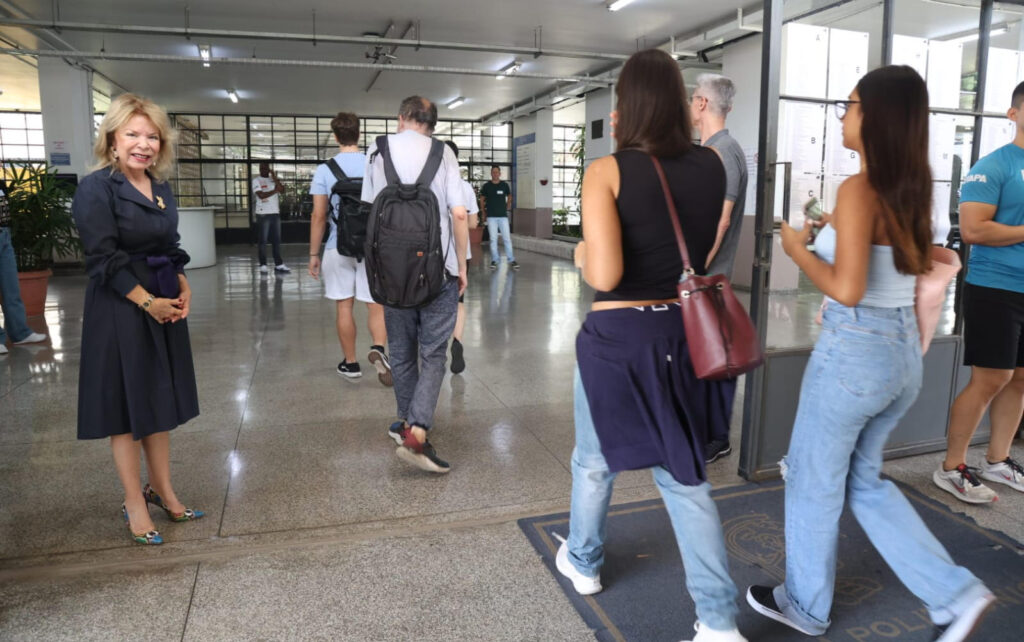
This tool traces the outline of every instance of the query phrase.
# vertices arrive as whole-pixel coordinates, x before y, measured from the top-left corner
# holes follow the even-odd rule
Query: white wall
[[[54,154],[70,156],[70,165],[56,166],[60,173],[76,173],[81,177],[88,173],[88,168],[92,163],[93,106],[90,73],[71,66],[60,59],[43,57],[38,60],[39,82],[45,146],[48,161],[53,162]]]
[[[614,108],[614,93],[612,88],[606,88],[586,94],[585,125],[586,129],[585,150],[585,165],[600,157],[611,154],[614,150],[614,144],[609,119],[609,114]],[[596,140],[592,138],[592,123],[597,120],[603,120],[603,137]]]
[[[732,111],[727,119],[727,126],[732,136],[745,149],[756,149],[758,141],[761,71],[761,56],[762,38],[758,36],[746,39],[734,45],[730,45],[724,48],[722,61],[723,67],[722,74],[733,80],[737,91]],[[747,214],[753,214],[753,204],[747,204]]]

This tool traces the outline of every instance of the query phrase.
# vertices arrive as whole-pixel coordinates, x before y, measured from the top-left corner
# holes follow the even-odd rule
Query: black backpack
[[[336,249],[341,254],[362,261],[364,257],[364,251],[367,234],[367,222],[369,215],[369,208],[361,201],[362,183],[363,179],[348,177],[332,157],[326,164],[337,180],[331,190],[330,202],[331,206],[331,219],[337,226]]]
[[[415,184],[404,184],[400,182],[389,152],[387,135],[376,139],[377,150],[383,161],[387,184],[374,200],[369,216],[365,251],[366,267],[371,295],[375,302],[394,308],[420,308],[426,306],[440,294],[446,278],[446,257],[441,245],[440,210],[438,201],[430,186],[443,160],[444,143],[434,139],[424,168]]]

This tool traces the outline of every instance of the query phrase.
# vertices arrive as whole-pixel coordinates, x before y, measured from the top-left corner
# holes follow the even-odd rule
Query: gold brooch
[[[158,207],[162,210],[166,209],[166,206],[161,196],[157,195],[155,197]]]

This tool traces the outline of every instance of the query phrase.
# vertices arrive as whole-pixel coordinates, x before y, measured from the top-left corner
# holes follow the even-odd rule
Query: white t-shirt
[[[471,184],[467,180],[462,180],[463,186],[464,201],[466,202],[467,214],[472,215],[480,213],[475,192]],[[471,245],[472,245],[471,241],[467,238],[467,249],[466,256],[467,260],[472,259]]]
[[[443,146],[443,160],[431,183],[431,188],[438,199],[442,248],[446,248],[446,269],[452,276],[459,276],[458,260],[451,235],[452,229],[451,208],[466,206],[458,162],[450,148]],[[407,130],[401,133],[388,135],[388,143],[391,157],[399,180],[403,183],[413,183],[422,171],[428,157],[433,139],[411,130]],[[387,184],[382,156],[376,153],[376,142],[372,142],[367,152],[362,195],[362,200],[371,203]]]
[[[276,185],[273,179],[269,177],[256,176],[252,181],[252,190],[254,194],[255,201],[254,212],[257,215],[274,214],[279,214],[279,195],[276,193],[266,199],[262,199],[255,195],[256,192],[265,192],[272,191]]]
[[[329,232],[325,247],[332,249],[336,247],[336,241],[337,229],[334,217],[335,213],[333,209],[337,204],[337,198],[331,196],[333,187],[337,180],[326,163],[318,165],[311,182],[310,195],[330,195],[327,216],[329,227]],[[345,175],[351,178],[360,178],[364,170],[365,156],[359,152],[341,152],[333,157]]]

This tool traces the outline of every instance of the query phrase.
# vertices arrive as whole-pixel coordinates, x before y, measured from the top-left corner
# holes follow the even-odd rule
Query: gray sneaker
[[[982,483],[978,478],[979,469],[969,467],[961,463],[957,468],[951,471],[946,471],[941,467],[933,473],[933,480],[936,485],[966,503],[981,504],[997,501],[998,497],[996,493]]]
[[[1003,461],[993,464],[984,459],[980,471],[980,477],[985,480],[1006,485],[1020,492],[1024,492],[1024,467],[1018,462],[1009,457]]]

